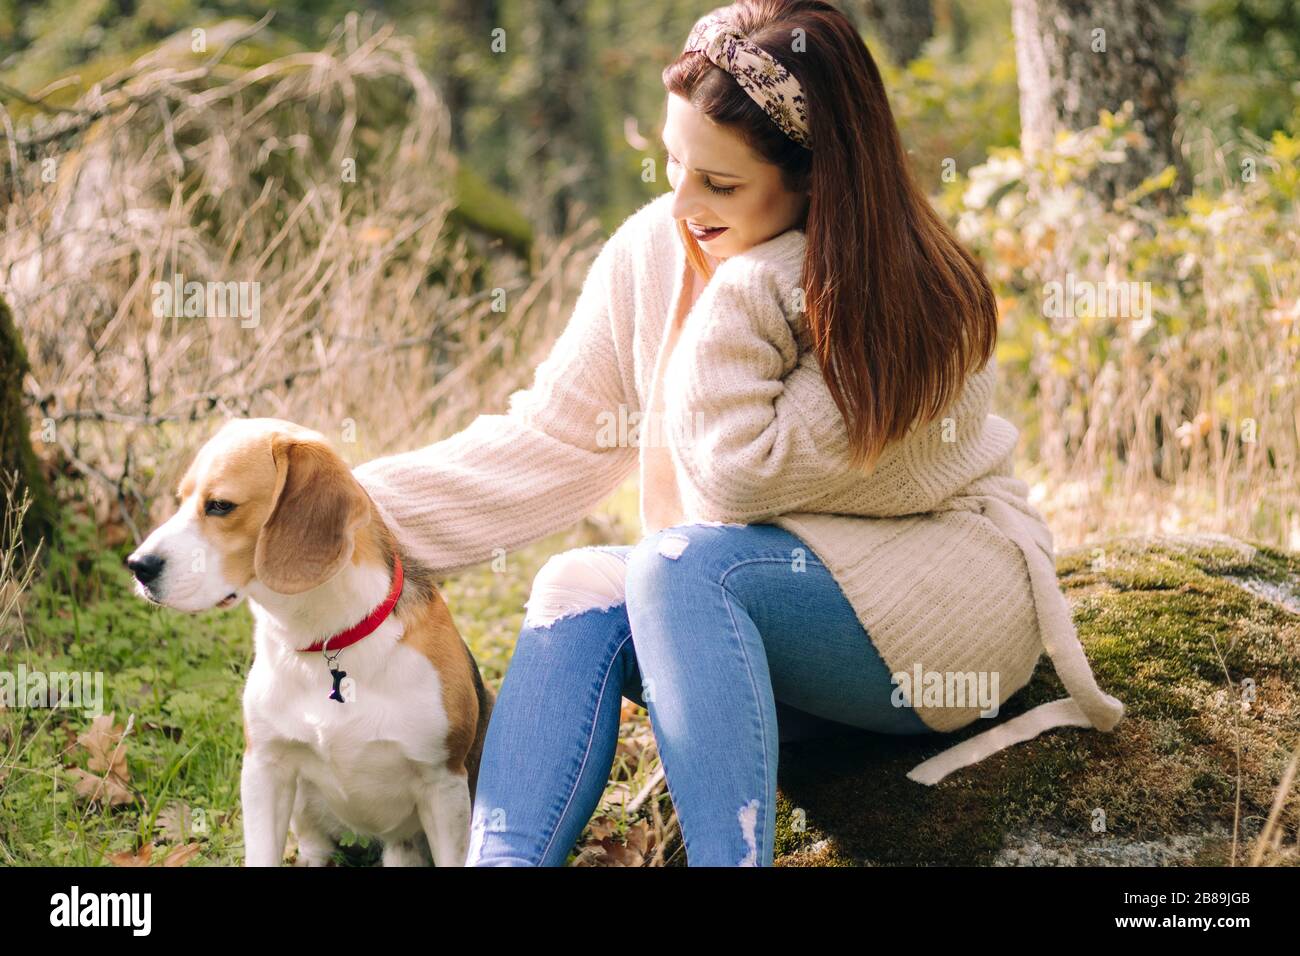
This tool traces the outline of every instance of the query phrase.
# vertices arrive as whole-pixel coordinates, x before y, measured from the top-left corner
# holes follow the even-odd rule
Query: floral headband
[[[700,51],[715,65],[731,74],[739,85],[791,139],[808,149],[812,148],[805,97],[797,79],[768,53],[735,29],[720,13],[728,8],[720,7],[700,18],[692,29],[682,53]]]

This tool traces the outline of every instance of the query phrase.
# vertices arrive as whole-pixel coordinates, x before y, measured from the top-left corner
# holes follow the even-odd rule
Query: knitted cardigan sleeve
[[[531,387],[511,393],[506,414],[481,414],[461,432],[418,449],[375,459],[353,468],[353,475],[380,506],[407,553],[439,574],[453,573],[572,525],[620,485],[637,464],[637,446],[609,440],[601,416],[617,415],[620,404],[628,402],[614,332],[616,308],[631,308],[612,299],[611,290],[619,286],[613,272],[619,257],[611,237],[590,266],[570,320],[545,359],[537,366]]]
[[[867,473],[850,465],[847,429],[826,385],[815,353],[803,337],[799,290],[802,268],[800,235],[792,230],[722,263],[692,307],[664,374],[664,428],[678,478],[682,507],[688,520],[756,523],[791,511],[817,511],[816,502],[863,480]]]

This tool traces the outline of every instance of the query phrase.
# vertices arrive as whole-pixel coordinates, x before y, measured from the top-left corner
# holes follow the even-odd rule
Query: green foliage
[[[890,103],[921,184],[930,192],[940,189],[945,160],[951,159],[958,170],[983,162],[992,148],[1014,146],[1020,141],[1015,51],[1007,2],[980,3],[970,13],[969,38],[951,31],[941,32],[927,44],[922,54],[902,69],[892,61],[887,46],[868,40],[869,48],[880,69]]]
[[[1190,29],[1187,57],[1191,67],[1182,94],[1188,119],[1195,124],[1209,124],[1220,138],[1232,136],[1240,126],[1264,138],[1288,125],[1300,103],[1300,6],[1291,0],[1189,0]]]
[[[92,806],[74,795],[75,778],[68,769],[86,766],[85,752],[75,741],[92,723],[81,708],[18,708],[0,712],[0,740],[11,741],[0,776],[0,861],[5,864],[101,865],[109,853],[131,853],[161,836],[159,814],[170,806],[203,810],[208,824],[201,860],[233,862],[242,840],[237,821],[239,756],[243,748],[239,702],[243,677],[252,658],[247,617],[211,612],[194,616],[158,609],[134,595],[124,551],[101,547],[91,520],[69,510],[62,549],[52,553],[49,568],[33,587],[26,613],[30,646],[6,654],[6,670],[22,664],[28,671],[101,673],[104,713],[114,712],[117,725],[135,717],[124,745],[135,802],[121,807]]]
[[[940,201],[964,240],[981,256],[1002,306],[999,352],[1008,394],[1020,397],[1019,418],[1029,423],[1028,458],[1050,457],[1042,436],[1042,396],[1051,395],[1054,435],[1070,455],[1091,448],[1094,463],[1120,465],[1127,461],[1122,436],[1156,445],[1156,469],[1195,470],[1216,441],[1227,444],[1226,453],[1277,468],[1295,457],[1295,432],[1285,424],[1300,383],[1300,229],[1296,202],[1300,183],[1295,135],[1281,131],[1238,152],[1216,151],[1204,165],[1217,174],[1164,215],[1148,199],[1174,182],[1171,168],[1109,206],[1088,189],[1089,172],[1099,163],[1121,162],[1142,135],[1128,114],[1106,115],[1096,127],[1061,137],[1054,148],[1028,160],[1017,148],[993,149],[988,160],[948,185]],[[1129,283],[1150,283],[1144,306],[1117,315],[1101,295]],[[1059,293],[1071,283],[1099,287],[1096,302],[1078,299],[1074,310],[1062,309]],[[1273,538],[1286,519],[1274,514],[1255,531]],[[1284,470],[1261,480],[1286,483]],[[1060,479],[1077,478],[1062,461]],[[1248,471],[1235,469],[1234,482]]]
[[[948,4],[958,14],[906,68],[892,63],[879,43],[871,46],[919,177],[985,264],[1002,308],[999,346],[1004,408],[1025,430],[1024,458],[1112,491],[1135,463],[1207,478],[1200,511],[1249,509],[1262,539],[1296,521],[1294,412],[1300,380],[1300,86],[1300,11],[1282,0],[1190,0],[1189,71],[1181,87],[1185,139],[1196,152],[1196,187],[1168,213],[1154,206],[1174,182],[1170,168],[1111,205],[1097,200],[1087,185],[1097,164],[1122,162],[1141,136],[1128,114],[1110,115],[1031,160],[1019,151],[1015,59],[1008,2]],[[349,11],[377,9],[413,42],[420,68],[469,92],[458,118],[466,139],[453,185],[459,219],[525,249],[530,227],[510,199],[549,187],[530,160],[547,131],[536,128],[537,103],[562,79],[580,84],[597,129],[589,148],[607,158],[608,182],[591,189],[607,227],[667,184],[642,175],[647,159],[662,171],[657,133],[665,96],[659,76],[702,7],[680,0],[655,5],[594,0],[583,24],[589,44],[584,72],[564,79],[540,74],[534,10],[510,0],[498,5],[508,49],[493,54],[482,31],[447,16],[453,4],[340,0],[0,0],[0,81],[33,94],[75,73],[48,101],[64,107],[108,75],[163,45],[190,67],[189,30],[276,10],[271,30],[229,54],[229,75],[323,43]],[[93,523],[70,513],[65,540],[28,604],[28,642],[8,656],[29,669],[103,672],[109,711],[135,717],[127,749],[134,804],[106,809],[76,799],[73,772],[87,762],[75,739],[90,723],[78,710],[0,711],[0,863],[103,864],[107,854],[149,846],[177,805],[206,811],[201,863],[238,863],[242,857],[238,804],[240,689],[252,655],[246,611],[190,616],[151,607],[134,595],[118,549],[101,548]],[[856,819],[871,806],[870,829],[858,837],[876,859],[987,860],[1007,826],[1108,801],[1121,825],[1162,827],[1232,790],[1222,766],[1185,746],[1200,739],[1229,747],[1224,715],[1207,712],[1205,698],[1223,666],[1203,632],[1243,639],[1223,657],[1235,673],[1258,669],[1294,688],[1294,626],[1280,638],[1252,630],[1258,607],[1169,557],[1129,555],[1101,577],[1072,565],[1065,571],[1087,595],[1078,616],[1102,683],[1133,704],[1136,734],[1084,745],[1069,733],[1034,742],[1001,767],[1017,773],[917,802],[910,784],[873,781],[862,793],[840,788]],[[253,153],[234,156],[232,181],[190,173],[179,191],[195,229],[218,252],[258,262],[296,198],[336,179],[337,104],[289,98],[266,122]],[[529,581],[546,556],[577,542],[557,537],[525,550],[505,571],[474,569],[446,585],[447,599],[490,685],[498,685],[509,660]],[[370,76],[358,88],[355,154],[360,168],[384,170],[370,185],[391,186],[400,174],[430,181],[442,174],[401,153],[396,128],[413,95],[398,83]],[[1085,282],[1150,282],[1150,313],[1111,316],[1094,305],[1064,316],[1047,314],[1048,285],[1072,275]],[[299,249],[334,251],[388,244],[390,219],[368,223],[363,214],[377,201],[365,194],[343,219],[356,233],[333,233],[302,219]],[[1252,462],[1264,474],[1243,504],[1216,482],[1223,460]],[[435,204],[404,179],[391,223],[406,224]],[[221,138],[201,124],[179,129],[174,146],[193,155]],[[781,850],[816,852],[813,834],[782,819]],[[347,288],[337,298],[383,314],[390,303]],[[161,180],[132,194],[165,209],[172,189]],[[265,184],[278,184],[285,195],[245,224]],[[1033,704],[1060,693],[1052,679],[1040,675],[1026,693]],[[6,98],[6,108],[21,127],[44,111]],[[272,262],[270,278],[284,282],[305,252]],[[1148,793],[1113,771],[1120,759],[1143,774]],[[393,251],[379,272],[396,275],[415,251]],[[439,258],[425,274],[453,288],[452,267]],[[341,858],[367,859],[369,841],[349,839]],[[905,742],[882,743],[899,765],[914,762]],[[635,498],[625,486],[617,505],[635,525]],[[132,129],[152,133],[159,116],[142,110]],[[1247,419],[1260,425],[1252,448],[1239,440]],[[1260,807],[1268,766],[1251,778]],[[1076,475],[1073,465],[1085,453],[1096,471]],[[958,821],[959,834],[930,826],[935,819]],[[115,161],[138,170],[148,164],[125,154]],[[124,296],[94,292],[117,310]],[[87,306],[87,327],[106,320]],[[94,258],[75,265],[98,277]],[[1281,708],[1294,725],[1294,699]]]
[[[532,239],[532,224],[522,215],[514,202],[488,182],[468,164],[462,162],[457,164],[454,181],[455,211],[459,221],[472,225],[485,233],[504,238],[521,257],[527,259]]]
[[[87,753],[75,740],[92,722],[79,708],[0,708],[0,865],[109,865],[111,853],[133,854],[157,841],[152,860],[156,865],[168,846],[180,842],[174,819],[203,812],[207,829],[184,837],[201,845],[192,865],[241,865],[244,857],[238,786],[243,747],[241,693],[252,658],[252,624],[248,608],[188,614],[151,605],[136,595],[124,560],[131,547],[105,548],[91,519],[67,508],[61,548],[51,553],[50,565],[25,595],[26,642],[5,653],[3,670],[99,672],[103,675],[103,712],[113,712],[115,725],[134,721],[124,745],[135,803],[111,807],[89,804],[75,795],[73,767],[85,769]],[[499,688],[519,630],[530,582],[550,554],[598,542],[582,525],[509,555],[504,568],[476,567],[441,585],[460,632],[473,652],[488,687]],[[334,861],[343,866],[366,866],[378,863],[379,843],[346,833]],[[616,516],[635,497],[626,486],[609,505]],[[80,488],[60,487],[61,498],[83,495]]]

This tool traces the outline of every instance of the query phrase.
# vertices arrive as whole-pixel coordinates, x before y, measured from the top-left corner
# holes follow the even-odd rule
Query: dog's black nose
[[[142,555],[133,554],[126,559],[127,566],[141,584],[147,585],[153,582],[161,573],[166,560],[156,554],[151,553]]]

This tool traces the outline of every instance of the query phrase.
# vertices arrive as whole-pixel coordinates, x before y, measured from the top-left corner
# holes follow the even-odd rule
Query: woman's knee
[[[685,524],[668,527],[645,537],[631,550],[627,560],[625,592],[632,600],[640,602],[671,598],[674,593],[680,594],[683,583],[699,583],[717,563],[718,555],[725,549],[734,549],[734,544],[719,530],[725,528],[744,528],[744,525]]]
[[[624,591],[633,606],[673,599],[689,587],[723,584],[730,589],[735,570],[749,564],[790,563],[792,570],[803,570],[808,563],[821,564],[798,537],[776,526],[764,524],[751,525],[715,522],[700,522],[667,527],[642,539],[628,554]]]
[[[524,629],[549,629],[556,621],[592,610],[608,610],[623,603],[625,599],[624,589],[627,566],[624,559],[616,553],[595,547],[584,547],[558,553],[550,557],[535,575],[525,607]]]

